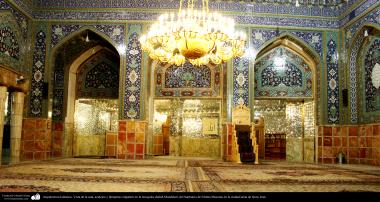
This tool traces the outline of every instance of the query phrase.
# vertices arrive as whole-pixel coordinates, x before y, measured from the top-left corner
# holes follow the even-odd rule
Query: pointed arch
[[[307,133],[303,125],[302,133],[296,134],[291,133],[286,138],[286,159],[292,161],[315,162],[314,156],[317,154],[315,144],[315,131],[316,125],[320,122],[319,118],[322,114],[322,110],[318,110],[321,96],[317,96],[319,93],[320,85],[318,77],[322,63],[321,57],[313,48],[297,37],[289,33],[284,33],[279,36],[267,42],[259,49],[252,68],[254,82],[251,82],[251,94],[255,99],[256,90],[256,86],[258,81],[257,76],[257,69],[261,66],[261,71],[268,67],[274,70],[273,65],[274,61],[271,61],[275,55],[277,50],[285,51],[293,59],[287,60],[286,70],[282,71],[267,71],[273,74],[267,78],[271,78],[268,86],[261,88],[263,93],[260,95],[260,99],[266,100],[264,102],[273,102],[277,100],[284,103],[289,101],[303,103],[299,106],[314,112],[309,114],[309,118],[312,128]],[[287,150],[290,145],[299,147],[304,149],[298,150]],[[266,60],[270,62],[258,65]],[[253,109],[255,105],[253,101],[251,108]],[[295,105],[289,104],[289,106],[297,106]],[[292,121],[301,121],[295,119]],[[263,115],[264,119],[266,115]],[[285,120],[291,120],[285,118]],[[297,69],[298,71],[293,71]]]
[[[74,154],[73,142],[74,138],[74,124],[76,81],[76,74],[80,65],[87,60],[100,51],[105,50],[114,54],[119,57],[119,75],[122,71],[121,65],[122,63],[122,54],[116,49],[116,43],[103,33],[93,27],[88,26],[84,26],[62,38],[51,50],[49,56],[49,71],[46,75],[51,75],[50,82],[54,85],[51,85],[49,90],[53,96],[53,100],[49,104],[48,110],[53,112],[52,114],[55,121],[60,122],[64,125],[65,135],[64,139],[65,145],[71,145],[64,148],[64,156],[73,156]],[[67,57],[60,57],[60,53],[65,53],[64,48],[65,48],[73,44],[70,43],[76,44],[80,48],[70,47],[76,51],[68,51]],[[87,44],[87,43],[83,41],[83,36],[86,36],[86,32],[96,36],[96,39]],[[81,46],[82,43],[86,43],[86,46]],[[121,81],[117,81],[119,86]],[[60,58],[61,62],[58,61]]]
[[[257,59],[262,53],[267,52],[268,48],[272,47],[273,49],[273,44],[276,48],[276,44],[280,43],[289,48],[292,49],[301,55],[305,55],[303,52],[306,52],[306,55],[307,55],[310,56],[315,63],[317,67],[321,62],[322,61],[320,56],[313,47],[312,47],[308,44],[302,39],[293,34],[288,32],[284,32],[277,37],[273,38],[272,39],[267,41],[263,44],[260,47],[257,51]],[[286,41],[290,43],[288,44],[283,42]]]
[[[349,80],[348,82],[348,94],[350,99],[348,100],[350,108],[350,117],[351,123],[357,123],[359,118],[358,116],[361,110],[358,109],[360,104],[360,98],[358,90],[361,85],[358,83],[360,71],[359,72],[360,65],[358,64],[359,58],[359,54],[363,47],[365,41],[364,30],[367,30],[371,34],[380,34],[380,26],[374,23],[365,23],[358,28],[352,39],[350,46],[349,44],[348,60],[348,64],[349,68],[348,75]]]
[[[103,50],[105,48],[103,47],[98,45],[88,50],[83,53],[78,57],[72,63],[69,68],[68,82],[67,87],[67,96],[66,113],[66,117],[65,121],[69,123],[73,123],[74,122],[75,102],[76,94],[75,96],[76,88],[76,76],[79,66],[94,55]]]
[[[103,33],[90,26],[84,26],[79,29],[69,34],[59,41],[53,48],[50,52],[49,59],[49,71],[47,75],[51,75],[51,83],[55,83],[55,71],[57,71],[56,66],[56,61],[59,53],[63,51],[61,50],[70,43],[71,40],[77,40],[78,36],[80,36],[87,32],[91,32],[98,37],[107,44],[109,44],[110,48],[114,49],[114,52],[118,54],[119,58],[119,65],[121,65],[122,58],[120,56],[121,54],[117,51],[115,42]],[[63,108],[67,107],[68,100],[67,99],[69,96],[67,87],[69,86],[71,81],[69,78],[69,76],[76,73],[78,66],[72,64],[78,64],[78,59],[84,57],[83,55],[89,54],[93,51],[98,51],[103,48],[97,47],[96,45],[92,47],[88,47],[88,50],[83,49],[81,53],[79,51],[79,56],[74,58],[70,58],[74,60],[69,62],[66,67],[65,65],[61,71],[61,75],[57,76],[60,77],[62,81],[61,80],[64,89],[60,90],[61,97],[63,97],[62,103],[64,107]],[[59,112],[62,114],[60,119],[64,121],[65,111],[68,112],[67,110],[61,109],[63,111]],[[120,75],[123,69],[119,67],[119,73]],[[53,108],[53,104],[50,104],[49,109]],[[53,91],[53,89],[49,89],[49,91]],[[54,108],[53,113],[54,115]]]
[[[117,43],[108,36],[102,32],[91,26],[83,26],[77,30],[67,35],[61,39],[60,40],[53,48],[51,52],[54,53],[58,50],[59,50],[62,45],[69,41],[76,36],[77,36],[87,31],[90,31],[96,34],[109,43],[117,50]]]
[[[282,47],[294,54],[302,58],[305,62],[311,69],[312,75],[312,98],[315,99],[318,97],[316,95],[319,83],[317,83],[316,75],[318,75],[318,67],[320,60],[319,55],[305,43],[294,36],[288,33],[284,33],[278,37],[269,41],[262,46],[258,51],[259,51],[255,59],[254,63],[253,68],[255,68],[257,62],[264,57],[270,52],[275,49]],[[253,73],[254,71],[256,69],[253,69]]]
[[[351,123],[365,122],[369,122],[371,121],[366,119],[365,102],[363,99],[366,97],[365,92],[369,92],[363,88],[365,88],[363,82],[369,81],[371,79],[363,79],[364,72],[366,67],[361,63],[364,59],[364,49],[368,44],[373,37],[380,37],[380,25],[373,23],[365,23],[357,29],[351,42],[348,54],[349,56],[349,69],[348,73],[349,81],[347,82],[349,87],[348,92],[350,98],[349,102]],[[376,113],[374,114],[372,113],[371,117],[377,119],[375,120],[380,120],[380,117]],[[363,34],[367,29],[368,37]]]
[[[25,71],[21,68],[25,66],[25,61],[24,57],[26,49],[24,43],[24,42],[21,31],[16,19],[11,12],[4,11],[6,12],[0,12],[0,22],[1,20],[2,24],[0,27],[5,32],[9,32],[7,33],[12,39],[8,41],[12,41],[14,43],[10,48],[3,53],[0,53],[0,58],[1,64],[8,66],[17,71],[23,72]]]
[[[368,29],[372,30],[372,29],[376,30],[380,30],[380,25],[375,23],[368,22],[363,24],[362,24],[356,31],[353,36],[351,41],[349,45],[350,49],[350,50],[354,47],[355,43],[356,40],[360,39],[361,35],[365,34],[364,33],[364,30]]]

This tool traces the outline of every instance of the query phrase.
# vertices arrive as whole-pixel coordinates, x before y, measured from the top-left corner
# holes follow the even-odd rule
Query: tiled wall
[[[47,119],[39,119],[27,118],[23,120],[23,124],[21,142],[21,160],[27,161],[30,160],[43,160],[51,158],[51,120]]]
[[[329,126],[318,126],[318,138],[317,142],[318,154],[318,163],[336,163],[336,156],[339,151],[342,150],[346,158],[346,163],[353,164],[357,164],[380,165],[380,124],[369,124],[365,125],[357,125],[359,126],[351,125]]]
[[[118,141],[117,146],[117,159],[144,159],[145,149],[145,138],[146,126],[146,122],[142,121],[120,120],[119,123]]]

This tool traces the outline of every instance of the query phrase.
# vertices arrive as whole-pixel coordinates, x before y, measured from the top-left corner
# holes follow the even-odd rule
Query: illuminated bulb
[[[365,30],[364,33],[364,37],[367,37],[368,35],[368,30]]]
[[[88,32],[87,35],[85,39],[85,42],[89,42]]]
[[[300,6],[299,1],[300,0],[296,0],[296,2],[295,6],[298,7]]]

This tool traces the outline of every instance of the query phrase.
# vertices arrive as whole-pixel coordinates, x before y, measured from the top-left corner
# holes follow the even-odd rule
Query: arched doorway
[[[316,62],[311,51],[301,43],[289,36],[286,35],[278,38],[259,52],[256,58],[254,66],[254,97],[253,108],[255,119],[262,117],[264,119],[265,149],[264,159],[296,161],[315,162],[315,121],[316,113],[315,98],[316,84],[315,80],[316,74]]]
[[[54,122],[58,122],[63,123],[65,136],[53,140],[61,143],[64,156],[73,156],[78,157],[87,156],[104,156],[106,152],[106,131],[117,131],[118,109],[120,62],[120,56],[114,46],[108,38],[99,33],[94,30],[88,29],[81,29],[66,39],[55,49],[54,68],[54,79],[52,113]],[[58,148],[57,144],[52,143]],[[53,135],[61,133],[57,132]]]

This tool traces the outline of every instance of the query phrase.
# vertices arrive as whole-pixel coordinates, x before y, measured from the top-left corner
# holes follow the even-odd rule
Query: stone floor
[[[380,167],[361,165],[349,165],[345,164],[339,165],[292,163],[284,161],[262,161],[260,165],[231,163],[213,159],[201,158],[155,157],[145,160],[131,160],[76,158],[59,159],[36,162],[25,162],[15,165],[0,166],[0,192],[364,192],[380,192]]]

